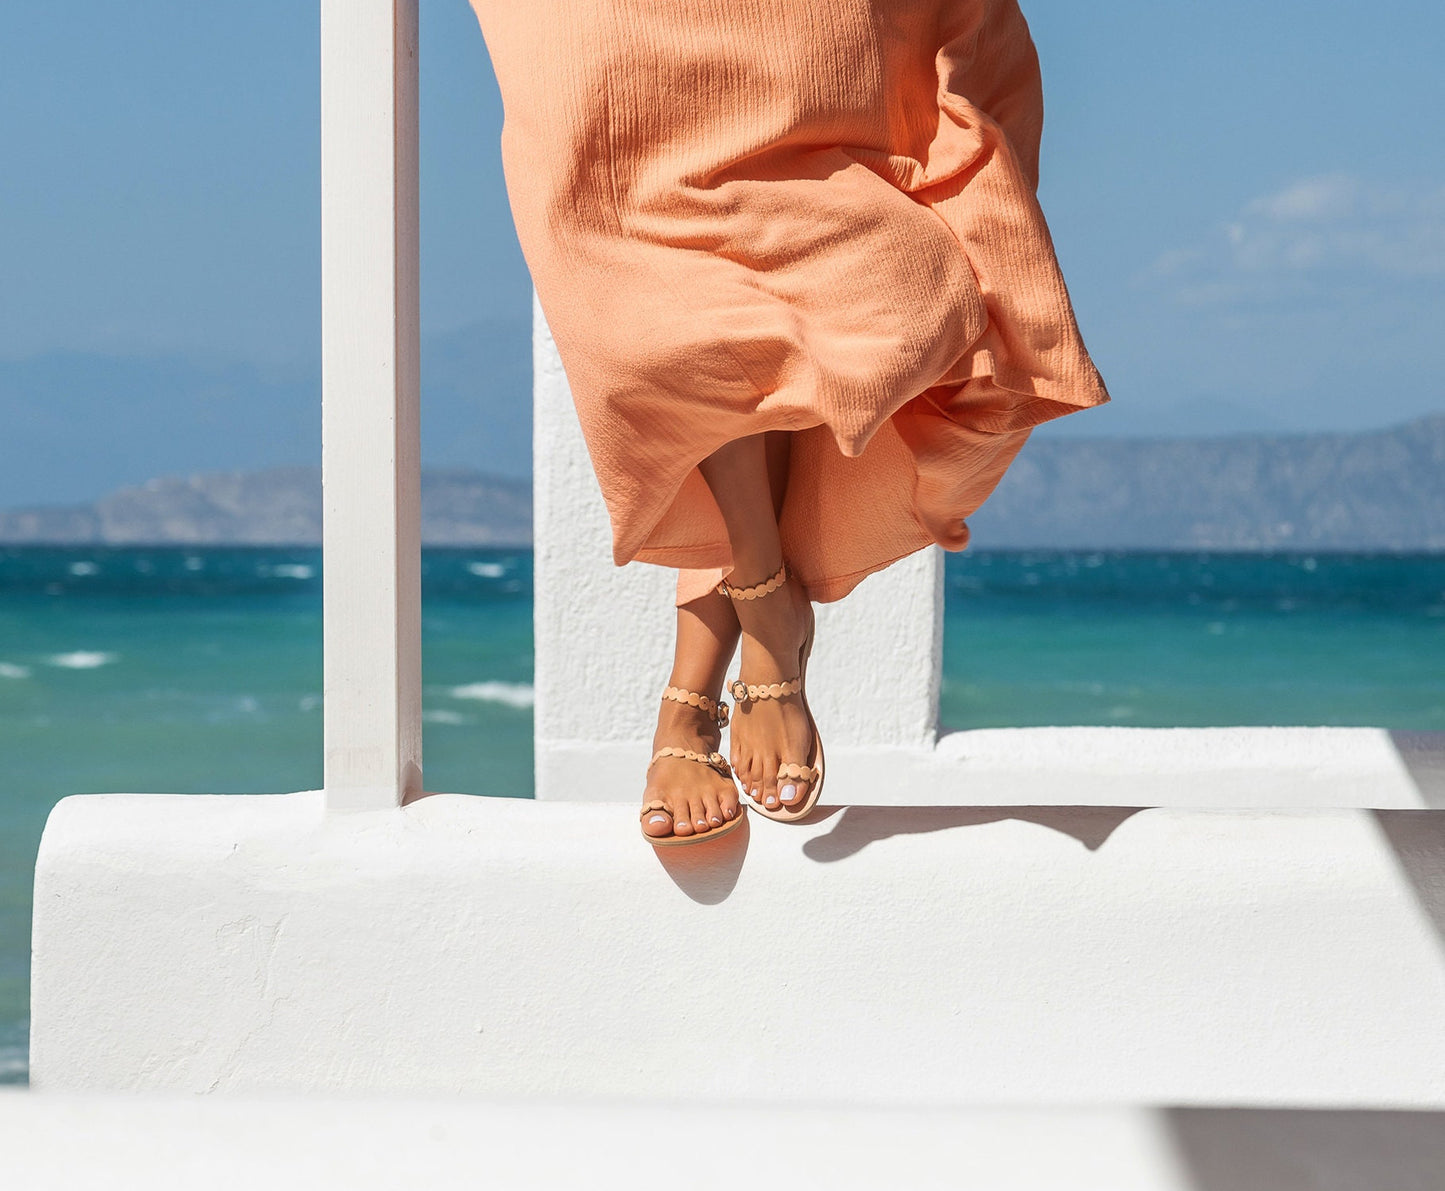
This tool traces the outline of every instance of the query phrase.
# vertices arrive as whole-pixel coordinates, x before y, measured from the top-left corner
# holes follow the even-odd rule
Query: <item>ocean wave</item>
[[[425,722],[430,722],[451,725],[462,725],[468,722],[467,718],[456,712],[443,709],[423,711],[421,718]]]
[[[10,1085],[21,1084],[28,1082],[29,1069],[28,1058],[28,1048],[22,1045],[18,1046],[0,1046],[0,1084]]]
[[[70,669],[94,669],[119,660],[119,654],[111,652],[78,650],[50,655],[45,659],[50,665]]]
[[[22,679],[29,678],[32,672],[29,667],[7,662],[0,662],[0,678],[11,679]]]
[[[262,575],[303,580],[313,578],[316,569],[308,565],[283,563],[269,566],[263,565],[258,568],[258,573]]]
[[[467,564],[468,572],[479,577],[496,579],[504,576],[508,569],[506,563],[486,562],[478,562],[474,561]]]
[[[67,571],[72,575],[79,576],[92,575],[98,573],[100,567],[95,562],[87,560],[71,562]]]
[[[486,681],[451,687],[449,693],[454,698],[499,703],[516,708],[531,708],[535,702],[535,691],[531,684]]]

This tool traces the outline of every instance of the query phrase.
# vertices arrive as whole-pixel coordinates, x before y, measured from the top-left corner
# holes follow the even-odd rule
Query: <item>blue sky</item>
[[[1087,339],[1116,401],[1043,429],[1058,434],[1374,427],[1445,408],[1440,304],[1445,295],[1445,78],[1436,61],[1445,39],[1445,6],[1420,0],[1162,3],[1157,0],[1024,0],[1043,59],[1047,104],[1042,196]],[[319,366],[319,150],[316,4],[299,0],[251,0],[246,4],[69,2],[0,5],[0,414],[28,426],[23,461],[0,448],[0,502],[85,496],[115,481],[232,458],[212,441],[222,423],[238,466],[310,459],[316,443],[305,417],[277,441],[275,417],[309,391]],[[423,330],[437,353],[457,348],[478,324],[515,327],[528,309],[530,283],[510,225],[497,151],[502,108],[467,0],[422,0]],[[173,434],[171,456],[154,444],[190,407],[177,390],[148,401],[146,380],[106,393],[104,359],[113,355],[145,374],[146,360],[228,378],[222,422]],[[72,394],[71,437],[98,436],[85,466],[24,469],[55,428],[40,416],[55,391],[5,377],[63,376],[76,353],[85,353],[85,392]],[[479,379],[474,394],[461,382],[433,421],[441,429],[468,404],[519,400]],[[468,438],[447,432],[428,450],[430,463],[465,464]],[[133,473],[111,462],[130,451]]]

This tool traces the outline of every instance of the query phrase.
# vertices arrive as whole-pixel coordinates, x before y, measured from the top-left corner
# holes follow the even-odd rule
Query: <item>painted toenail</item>
[[[776,806],[778,801],[776,796],[769,795],[765,803],[770,807]]]
[[[649,821],[652,824],[665,824],[669,821],[667,816],[660,814],[656,814],[651,817]]]
[[[781,796],[784,801],[790,801],[796,797],[797,793],[797,789],[795,785],[790,784],[783,787],[780,792]]]
[[[722,819],[716,816],[712,816],[709,821],[714,826],[720,826],[722,823]]]

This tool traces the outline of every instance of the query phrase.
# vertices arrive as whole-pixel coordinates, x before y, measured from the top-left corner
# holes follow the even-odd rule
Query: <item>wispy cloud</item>
[[[1193,304],[1288,298],[1409,279],[1445,279],[1445,188],[1391,187],[1342,173],[1302,179],[1279,191],[1254,199],[1203,243],[1163,253],[1145,271],[1141,280],[1170,288],[1178,300]]]

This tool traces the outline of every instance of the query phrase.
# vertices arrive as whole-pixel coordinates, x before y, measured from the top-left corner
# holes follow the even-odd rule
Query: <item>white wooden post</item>
[[[330,809],[377,809],[395,806],[421,787],[420,657],[419,372],[417,94],[417,0],[321,0],[325,788]]]

